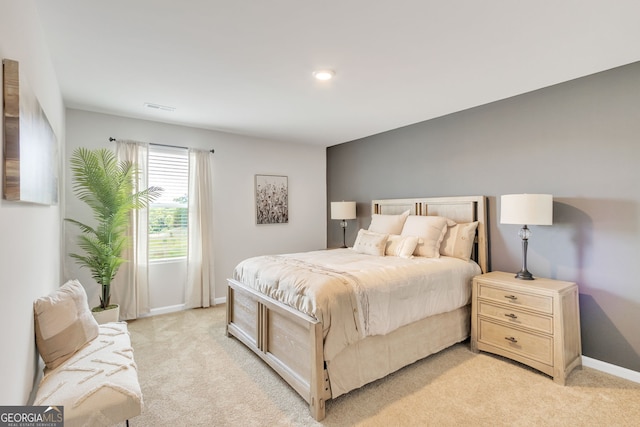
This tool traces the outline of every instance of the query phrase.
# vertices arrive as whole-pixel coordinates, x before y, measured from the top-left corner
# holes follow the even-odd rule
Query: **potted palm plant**
[[[134,164],[128,161],[118,161],[114,152],[108,149],[91,150],[84,148],[76,148],[73,153],[70,161],[74,194],[91,208],[96,225],[92,226],[70,218],[64,220],[79,226],[81,233],[78,237],[78,246],[85,252],[81,254],[73,253],[69,254],[81,266],[89,269],[93,278],[101,288],[100,297],[100,305],[91,309],[99,323],[113,319],[118,320],[120,306],[110,303],[111,291],[111,283],[122,263],[126,261],[121,255],[129,243],[127,232],[131,210],[145,207],[159,196],[163,189],[156,187],[151,187],[134,193],[134,182],[137,178],[138,170]],[[107,310],[113,310],[109,320],[101,319]]]

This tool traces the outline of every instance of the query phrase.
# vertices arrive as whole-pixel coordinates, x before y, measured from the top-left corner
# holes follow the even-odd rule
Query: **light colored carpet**
[[[524,366],[493,355],[471,353],[467,343],[461,343],[403,369],[383,379],[351,392],[327,403],[327,417],[320,424],[310,417],[307,403],[255,355],[237,340],[225,336],[225,306],[191,310],[135,320],[129,324],[145,405],[142,415],[131,420],[131,426],[426,426],[640,426],[640,385],[588,368],[573,370],[565,387],[557,385],[548,377]]]

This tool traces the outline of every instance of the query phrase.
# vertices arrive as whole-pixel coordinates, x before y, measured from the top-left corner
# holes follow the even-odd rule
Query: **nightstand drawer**
[[[520,355],[543,363],[548,365],[553,366],[553,337],[542,336],[501,325],[481,318],[479,320],[478,337],[478,341],[495,346]]]
[[[485,302],[478,302],[478,314],[489,317],[491,317],[499,321],[532,329],[542,332],[552,334],[553,332],[553,317],[524,312],[515,308],[511,309]]]
[[[512,289],[503,289],[499,287],[495,287],[481,282],[478,285],[478,294],[479,298],[490,299],[499,302],[539,311],[549,314],[553,314],[553,298],[548,296],[530,294]]]

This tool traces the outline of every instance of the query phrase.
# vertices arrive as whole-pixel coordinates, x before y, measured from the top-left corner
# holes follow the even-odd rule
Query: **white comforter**
[[[475,262],[448,257],[434,258],[417,257],[410,259],[388,256],[382,257],[360,254],[348,248],[273,256],[263,256],[250,258],[238,264],[234,272],[235,279],[322,322],[325,340],[325,360],[329,360],[346,346],[367,336],[386,334],[400,327],[429,316],[453,310],[470,303],[472,277],[482,272]]]

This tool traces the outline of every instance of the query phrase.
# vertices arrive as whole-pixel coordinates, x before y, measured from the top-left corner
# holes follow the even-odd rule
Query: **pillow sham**
[[[440,254],[442,255],[454,257],[469,261],[475,239],[475,233],[478,226],[478,221],[469,223],[457,224],[447,229],[440,247]]]
[[[389,235],[386,245],[385,250],[385,255],[391,256],[395,256],[403,258],[413,258],[413,253],[418,243],[419,239],[415,236],[411,236]]]
[[[448,218],[437,216],[424,216],[412,215],[407,218],[401,232],[401,236],[414,236],[420,238],[413,255],[431,258],[439,258],[440,254],[439,249],[447,229]]]
[[[367,231],[370,231],[385,234],[392,234],[399,235],[408,216],[411,210],[407,210],[400,215],[391,215],[373,214],[371,223]]]
[[[37,299],[34,303],[34,317],[36,340],[38,350],[48,369],[54,369],[68,359],[78,350],[90,341],[97,337],[99,332],[99,326],[89,310],[86,293],[79,281],[71,279],[55,291],[46,296]]]
[[[353,247],[353,250],[359,253],[381,256],[385,256],[385,248],[388,237],[388,235],[369,231],[368,230],[360,229]]]

